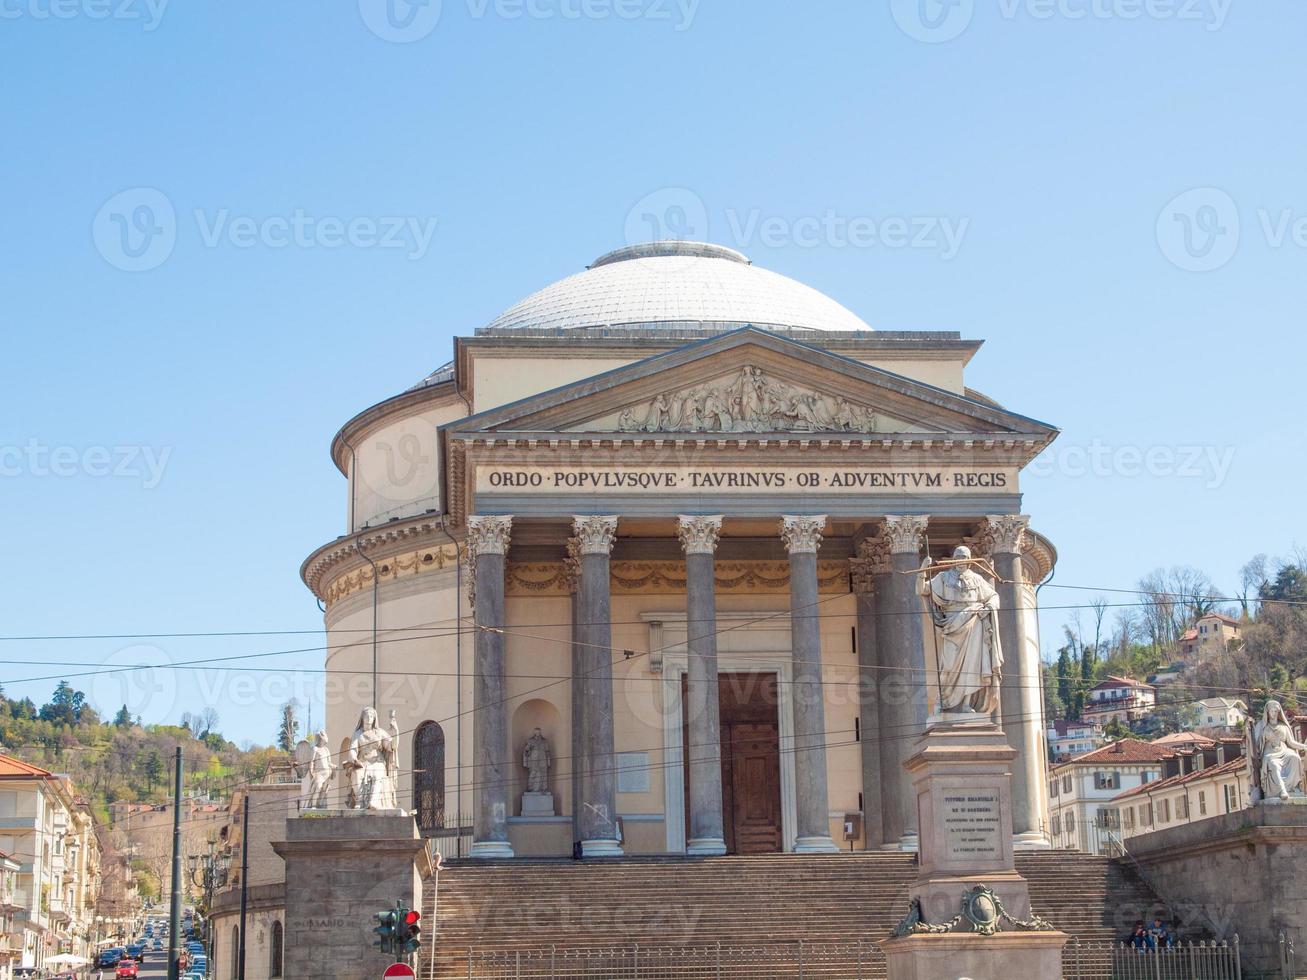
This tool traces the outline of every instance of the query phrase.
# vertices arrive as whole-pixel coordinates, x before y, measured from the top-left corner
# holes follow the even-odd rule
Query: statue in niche
[[[1003,658],[998,627],[999,598],[994,587],[974,566],[980,564],[965,545],[954,549],[952,560],[942,563],[943,568],[931,578],[928,573],[934,562],[927,556],[918,574],[918,592],[924,599],[935,631],[940,714],[949,715],[992,714],[998,707]]]
[[[1245,729],[1246,755],[1248,759],[1252,801],[1286,801],[1293,794],[1302,792],[1304,771],[1302,753],[1307,751],[1307,746],[1295,740],[1281,703],[1271,699],[1266,703],[1262,716],[1255,724],[1249,722]]]
[[[548,742],[538,726],[523,748],[522,765],[527,771],[527,791],[531,793],[548,793],[548,771],[552,762]]]
[[[555,813],[553,796],[548,787],[548,775],[552,760],[549,744],[541,729],[537,727],[522,749],[521,764],[527,772],[527,787],[522,797],[521,816],[526,817],[552,817]]]
[[[365,810],[397,810],[397,757],[398,729],[395,710],[390,711],[389,730],[384,730],[380,727],[376,710],[368,706],[361,713],[358,725],[351,738],[348,753],[343,767],[350,772],[355,808]]]

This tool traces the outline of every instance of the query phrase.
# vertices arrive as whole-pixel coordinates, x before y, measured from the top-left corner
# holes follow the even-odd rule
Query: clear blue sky
[[[1053,474],[1026,479],[1026,508],[1062,552],[1057,582],[1123,588],[1157,565],[1197,564],[1230,589],[1245,558],[1303,543],[1304,438],[1296,389],[1307,346],[1303,336],[1307,217],[1306,7],[1290,0],[971,0],[801,4],[768,0],[449,0],[411,9],[401,0],[235,4],[133,0],[5,0],[0,6],[0,75],[5,83],[0,292],[6,367],[0,435],[5,543],[0,629],[5,635],[312,629],[322,621],[296,570],[305,554],[343,530],[345,486],[328,459],[328,441],[342,421],[445,361],[453,335],[470,332],[520,297],[639,234],[644,212],[662,216],[666,232],[713,238],[832,295],[880,329],[952,329],[985,341],[969,381],[1012,408],[1063,427]],[[308,636],[3,643],[6,690],[44,699],[67,664],[227,656],[319,645]],[[239,689],[213,673],[179,676],[147,701],[146,720],[174,719],[212,697],[229,736],[270,740],[283,688]],[[1095,447],[1128,454],[1082,474],[1073,452]],[[403,220],[396,247],[379,247],[365,221]],[[936,221],[913,248],[895,238],[896,220]],[[73,678],[99,701],[117,698],[116,677]],[[1130,448],[1180,451],[1135,475]],[[313,651],[259,661],[263,666],[321,666]],[[1183,467],[1189,446],[1207,454],[1193,476]],[[347,245],[331,222],[354,223]],[[1050,605],[1076,594],[1044,590]],[[54,473],[39,452],[58,449]]]

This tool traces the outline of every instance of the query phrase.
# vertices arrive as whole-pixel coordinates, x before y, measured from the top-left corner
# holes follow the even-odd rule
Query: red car
[[[135,961],[128,959],[124,959],[118,964],[115,975],[118,980],[137,980],[138,976],[138,965]]]

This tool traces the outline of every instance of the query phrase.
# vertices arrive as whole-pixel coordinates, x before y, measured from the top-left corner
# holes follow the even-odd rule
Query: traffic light
[[[421,913],[416,910],[409,910],[404,914],[399,933],[399,952],[406,954],[411,954],[417,951],[421,944],[420,934],[421,930],[419,923],[421,918]]]
[[[396,953],[399,947],[399,935],[403,919],[406,912],[398,902],[395,908],[376,913],[372,917],[377,924],[372,931],[379,937],[373,944],[384,953],[392,955]]]

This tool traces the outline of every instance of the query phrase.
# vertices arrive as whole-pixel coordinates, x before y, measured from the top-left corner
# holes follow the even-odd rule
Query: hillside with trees
[[[1193,705],[1202,698],[1221,696],[1243,699],[1254,712],[1270,697],[1280,698],[1291,711],[1307,706],[1307,554],[1299,552],[1289,558],[1273,559],[1259,554],[1243,566],[1238,591],[1224,592],[1202,571],[1188,567],[1162,568],[1140,579],[1136,592],[1094,597],[1063,626],[1064,641],[1053,662],[1044,664],[1046,709],[1049,718],[1080,718],[1088,690],[1109,675],[1146,679],[1169,668],[1179,672],[1179,681],[1157,687],[1158,704],[1151,716],[1135,724],[1135,734],[1149,735],[1188,728]],[[1181,639],[1200,617],[1217,612],[1239,621],[1240,641],[1219,650],[1185,657],[1181,653]],[[1110,737],[1126,732],[1109,730]]]
[[[107,823],[107,805],[116,801],[161,803],[171,799],[173,758],[178,744],[183,748],[185,794],[225,797],[229,786],[263,776],[271,759],[282,755],[276,748],[236,746],[218,731],[219,714],[210,707],[197,714],[183,714],[180,725],[143,725],[122,707],[110,721],[102,720],[81,691],[61,680],[46,703],[38,706],[30,698],[10,699],[0,689],[0,752],[69,776],[100,819]]]

